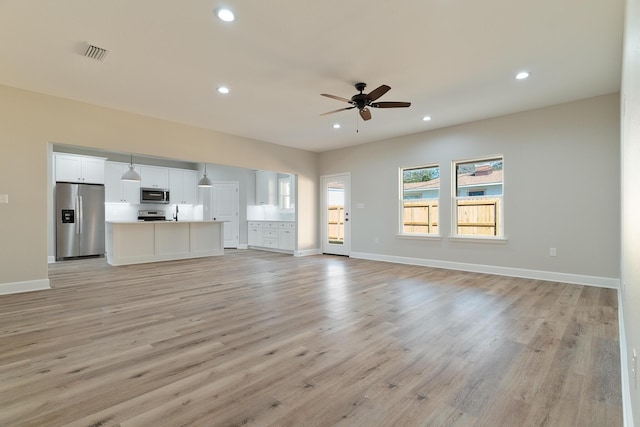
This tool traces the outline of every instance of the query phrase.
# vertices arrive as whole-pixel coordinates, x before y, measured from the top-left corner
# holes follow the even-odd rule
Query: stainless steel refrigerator
[[[62,260],[68,258],[87,256],[104,255],[105,249],[105,209],[104,204],[105,200],[104,185],[65,183],[58,182],[56,186],[56,260]]]

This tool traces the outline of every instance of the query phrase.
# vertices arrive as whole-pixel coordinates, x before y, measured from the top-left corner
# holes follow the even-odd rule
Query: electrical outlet
[[[374,239],[375,244],[379,244],[379,238],[377,235]]]
[[[554,257],[558,256],[557,255],[557,251],[556,248],[550,248],[549,251],[549,256]]]
[[[631,366],[632,376],[634,384],[634,390],[637,390],[637,354],[636,349],[632,349],[632,359]]]
[[[9,201],[8,194],[0,194],[0,203],[9,203]]]

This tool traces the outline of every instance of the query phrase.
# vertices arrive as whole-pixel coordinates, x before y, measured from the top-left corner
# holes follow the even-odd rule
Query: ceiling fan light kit
[[[351,104],[352,106],[331,111],[321,114],[322,116],[341,111],[357,108],[362,119],[366,121],[371,119],[371,112],[369,108],[399,108],[408,107],[412,104],[409,102],[373,102],[388,92],[391,88],[387,85],[382,85],[367,94],[363,92],[366,87],[366,83],[360,82],[355,84],[355,88],[360,92],[358,94],[354,95],[349,99],[329,94],[320,94],[323,96],[327,97]]]

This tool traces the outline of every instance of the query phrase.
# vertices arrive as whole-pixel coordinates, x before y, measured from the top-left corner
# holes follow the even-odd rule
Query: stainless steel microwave
[[[140,203],[165,204],[170,204],[170,193],[168,189],[148,188],[141,188],[140,199]]]

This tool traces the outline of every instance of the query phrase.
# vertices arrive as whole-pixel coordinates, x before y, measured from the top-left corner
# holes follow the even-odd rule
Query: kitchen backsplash
[[[165,205],[161,205],[145,204],[141,205],[116,203],[105,203],[105,221],[125,221],[129,220],[134,221],[138,219],[138,210],[153,210],[164,211],[167,219],[172,219],[175,212],[175,204]],[[179,212],[178,216],[179,220],[202,220],[203,216],[203,205],[179,205]]]
[[[247,220],[252,221],[258,221],[262,220],[273,221],[295,221],[295,210],[282,210],[277,206],[247,205]]]

